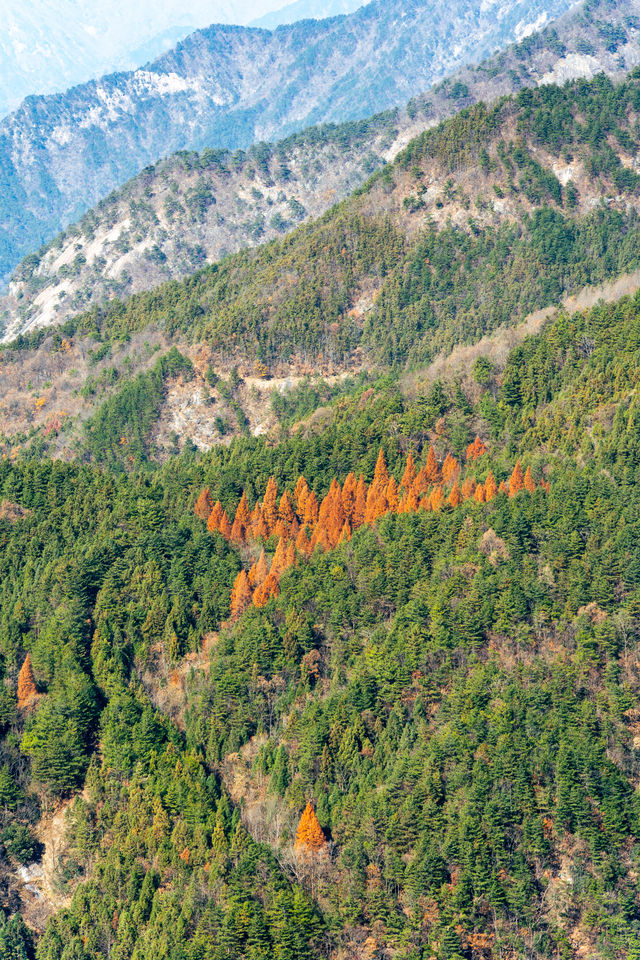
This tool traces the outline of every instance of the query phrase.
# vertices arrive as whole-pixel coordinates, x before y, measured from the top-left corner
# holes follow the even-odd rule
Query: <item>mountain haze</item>
[[[19,260],[145,166],[176,150],[244,147],[258,140],[282,137],[311,123],[361,118],[400,103],[464,63],[476,61],[572,6],[571,0],[545,0],[543,8],[530,0],[468,4],[462,0],[436,6],[423,0],[390,0],[370,4],[345,18],[297,23],[274,31],[218,26],[199,31],[144,69],[111,76],[76,87],[65,94],[31,98],[0,124],[0,275],[6,276]]]

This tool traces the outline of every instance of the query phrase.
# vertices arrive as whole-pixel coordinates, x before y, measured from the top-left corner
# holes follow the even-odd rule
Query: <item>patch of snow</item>
[[[72,141],[72,136],[70,128],[68,125],[59,125],[53,129],[49,137],[49,143],[57,144],[60,146],[64,146],[68,144]]]
[[[189,91],[197,85],[186,77],[182,77],[175,73],[154,73],[142,70],[137,70],[134,75],[134,83],[138,89],[156,92],[160,95],[174,94]]]
[[[596,75],[602,68],[598,60],[591,55],[572,53],[559,60],[554,67],[540,78],[539,85],[558,84],[581,78],[590,78]]]
[[[535,21],[527,22],[521,21],[516,25],[515,32],[517,40],[520,41],[541,29],[548,21],[548,15],[546,11],[543,11],[537,18]]]

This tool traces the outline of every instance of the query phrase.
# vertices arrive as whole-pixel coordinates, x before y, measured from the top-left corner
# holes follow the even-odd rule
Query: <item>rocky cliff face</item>
[[[473,101],[493,99],[522,87],[604,72],[616,76],[640,62],[640,33],[633,22],[640,5],[636,0],[617,4],[615,18],[611,18],[611,5],[605,0],[592,8],[587,22],[581,7],[565,15],[552,27],[535,34],[475,68],[465,68],[401,110],[377,116],[373,120],[311,130],[270,147],[258,146],[245,153],[212,152],[179,154],[148,169],[102,203],[36,255],[28,256],[17,270],[7,295],[0,303],[0,324],[4,324],[6,338],[57,322],[90,306],[147,289],[165,280],[182,278],[207,262],[281,234],[311,216],[316,217],[363,182],[380,165],[390,160],[415,134]],[[625,40],[612,41],[612,30]]]
[[[73,88],[65,94],[30,98],[0,125],[0,277],[6,277],[17,262],[145,166],[176,150],[244,147],[256,141],[284,136],[315,122],[357,119],[402,102],[462,65],[479,60],[573,6],[573,0],[451,0],[379,0],[344,18],[296,23],[273,31],[218,26],[197,32],[147,68],[109,77]]]

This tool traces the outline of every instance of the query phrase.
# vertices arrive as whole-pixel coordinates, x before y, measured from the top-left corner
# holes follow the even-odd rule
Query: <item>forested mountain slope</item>
[[[358,119],[407,100],[459,66],[482,59],[536,25],[541,14],[552,19],[571,7],[572,0],[514,0],[498,3],[462,2],[435,5],[424,0],[377,0],[347,17],[318,21],[308,20],[273,31],[217,26],[197,32],[143,70],[109,76],[71,89],[65,94],[29,98],[0,125],[0,277],[6,277],[18,261],[150,163],[179,149],[242,148],[256,141],[285,136],[315,122]]]
[[[618,85],[604,78],[523,92],[494,106],[476,105],[417,139],[353,198],[282,240],[230,258],[187,279],[74,318],[54,334],[39,331],[4,348],[1,361],[5,392],[0,413],[7,454],[34,443],[41,451],[125,465],[166,454],[191,438],[202,448],[229,441],[235,433],[268,431],[286,416],[279,398],[309,373],[331,378],[317,398],[343,391],[343,377],[358,376],[362,370],[417,367],[463,343],[471,344],[490,332],[509,327],[533,311],[560,305],[564,295],[638,269],[638,175],[635,164],[640,78],[634,75]],[[300,409],[310,402],[301,384]],[[166,359],[172,346],[183,356]]]
[[[23,335],[0,350],[0,886],[0,956],[18,960],[487,960],[640,960],[640,518],[640,294],[568,313],[560,307],[567,295],[604,280],[640,284],[639,70],[618,84],[605,77],[525,89],[492,105],[476,104],[418,137],[349,199],[289,235],[137,296],[74,316],[57,329]],[[442,359],[462,345],[470,348],[463,366]]]
[[[640,810],[638,803],[638,542],[640,437],[637,401],[640,299],[559,319],[494,368],[481,358],[464,379],[407,395],[393,376],[353,393],[325,411],[324,425],[271,443],[249,438],[200,457],[189,450],[160,469],[117,475],[87,466],[23,460],[0,463],[0,634],[2,671],[0,788],[6,905],[31,917],[31,894],[19,880],[18,865],[39,857],[34,834],[41,814],[86,786],[69,807],[67,836],[58,845],[58,889],[73,899],[34,938],[17,918],[0,927],[0,949],[19,959],[198,958],[324,957],[473,960],[506,956],[636,959],[640,952],[637,865]],[[295,551],[270,600],[239,608],[230,589],[265,549],[267,565],[278,556],[277,537],[312,513],[310,489],[317,495],[328,532],[340,511],[354,522],[339,544]],[[233,516],[244,489],[258,527],[222,534],[206,519],[215,499]],[[356,521],[358,499],[345,495],[361,472],[368,486],[364,522]],[[430,488],[429,505],[415,502],[418,478]],[[179,728],[158,710],[174,706]]]
[[[225,254],[281,235],[303,220],[318,215],[367,179],[372,171],[390,159],[418,132],[479,99],[488,102],[522,87],[604,72],[612,76],[623,73],[640,60],[637,2],[630,0],[616,3],[602,0],[570,12],[550,27],[473,68],[465,68],[425,94],[413,99],[406,110],[389,113],[361,123],[317,128],[270,147],[261,145],[245,154],[232,155],[223,151],[176,156],[147,170],[95,208],[78,223],[37,253],[27,257],[14,274],[9,296],[0,301],[0,321],[11,335],[54,322],[58,323],[87,306],[150,288],[167,279],[184,277],[206,262],[215,262]]]

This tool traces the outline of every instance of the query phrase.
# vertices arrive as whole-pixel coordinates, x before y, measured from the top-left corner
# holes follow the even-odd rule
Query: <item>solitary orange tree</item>
[[[296,833],[295,846],[296,853],[320,853],[326,851],[327,847],[327,841],[313,808],[309,801],[300,819]]]
[[[21,708],[27,705],[37,693],[34,674],[32,668],[30,655],[28,652],[19,674],[17,688],[18,706]]]

